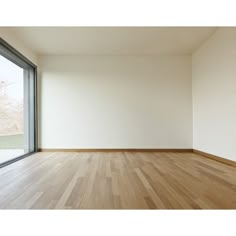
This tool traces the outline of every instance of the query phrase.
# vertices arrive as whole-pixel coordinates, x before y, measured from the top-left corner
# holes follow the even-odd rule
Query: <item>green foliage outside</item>
[[[23,134],[19,134],[19,135],[0,136],[0,149],[24,149],[24,138]]]

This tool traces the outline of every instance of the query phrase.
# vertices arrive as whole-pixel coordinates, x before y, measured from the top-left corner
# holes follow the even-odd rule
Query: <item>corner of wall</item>
[[[38,63],[38,57],[37,53],[32,50],[24,44],[10,27],[0,27],[0,37],[1,37],[13,47],[18,51],[21,53],[31,61],[35,64],[37,65]]]

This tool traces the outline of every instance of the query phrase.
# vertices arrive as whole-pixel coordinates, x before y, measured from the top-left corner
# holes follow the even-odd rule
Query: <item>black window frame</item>
[[[37,66],[22,54],[0,37],[0,46],[4,49],[1,53],[4,57],[16,64],[19,65],[22,63],[27,66],[27,65],[30,66],[33,71],[34,76],[33,77],[33,91],[34,95],[33,97],[33,101],[32,101],[34,105],[33,108],[33,115],[34,123],[33,121],[34,139],[34,150],[29,152],[25,154],[9,160],[4,162],[0,163],[0,168],[1,168],[8,165],[27,157],[38,152],[38,112],[37,107],[38,109],[37,102]],[[5,54],[4,50],[5,51],[7,52]]]

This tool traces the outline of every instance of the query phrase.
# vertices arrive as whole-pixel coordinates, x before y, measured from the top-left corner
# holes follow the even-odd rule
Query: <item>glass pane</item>
[[[22,155],[29,152],[29,144],[27,132],[27,123],[28,118],[25,116],[27,108],[27,104],[26,102],[28,98],[26,97],[27,93],[25,86],[25,70],[15,64],[4,57],[0,55],[0,163],[4,162]]]

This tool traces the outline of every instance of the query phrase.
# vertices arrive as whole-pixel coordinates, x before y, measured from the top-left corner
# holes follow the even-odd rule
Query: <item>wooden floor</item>
[[[236,209],[236,168],[231,166],[214,161],[193,153],[117,152],[111,152],[107,153],[38,153],[6,167],[0,169],[0,209],[46,209]]]

